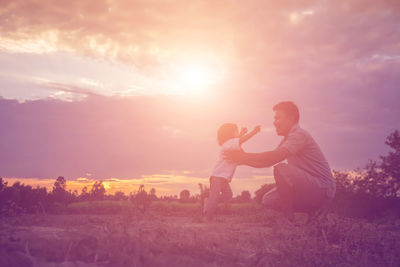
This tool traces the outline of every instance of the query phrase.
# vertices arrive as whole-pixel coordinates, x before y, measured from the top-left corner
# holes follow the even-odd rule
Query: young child
[[[252,131],[248,133],[246,128],[242,128],[240,134],[236,124],[229,123],[225,123],[218,129],[218,142],[220,146],[220,149],[217,162],[211,174],[210,181],[210,193],[208,198],[205,203],[203,212],[207,221],[212,221],[215,212],[217,207],[218,201],[223,200],[226,204],[232,197],[232,191],[229,184],[231,181],[236,168],[236,164],[225,159],[223,155],[224,151],[237,150],[241,150],[241,144],[248,140],[260,131],[260,126],[256,126]]]

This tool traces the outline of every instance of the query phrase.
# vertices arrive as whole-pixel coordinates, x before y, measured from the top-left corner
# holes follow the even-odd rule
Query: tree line
[[[44,187],[33,187],[30,185],[26,185],[18,181],[10,185],[0,176],[0,214],[10,215],[24,213],[56,212],[59,206],[67,206],[72,203],[90,201],[96,201],[111,200],[118,201],[129,200],[135,204],[139,209],[143,211],[147,209],[152,201],[157,200],[170,202],[173,201],[178,201],[182,203],[197,203],[199,202],[203,204],[204,198],[208,196],[209,188],[199,183],[200,193],[196,194],[192,194],[189,190],[183,189],[178,196],[174,195],[157,197],[155,188],[152,188],[148,191],[145,190],[144,185],[140,185],[136,191],[126,194],[121,191],[117,191],[113,194],[107,193],[102,181],[95,181],[91,187],[84,186],[79,194],[77,190],[68,190],[67,185],[67,181],[63,176],[59,176],[55,181],[51,190],[49,191]],[[234,198],[232,202],[247,202],[251,201],[251,196],[249,191],[244,191]]]

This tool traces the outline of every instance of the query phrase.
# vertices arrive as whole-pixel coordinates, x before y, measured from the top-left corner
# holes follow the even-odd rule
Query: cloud
[[[295,1],[254,1],[239,3],[231,1],[122,1],[118,0],[85,2],[75,0],[65,3],[50,1],[4,1],[1,9],[0,46],[5,51],[33,53],[37,47],[37,53],[53,53],[63,51],[81,56],[116,60],[136,66],[135,72],[151,73],[153,81],[169,75],[177,61],[204,61],[209,65],[228,70],[225,86],[233,93],[243,87],[254,92],[268,88],[269,94],[292,95],[300,84],[303,93],[306,87],[324,86],[339,79],[350,80],[357,78],[360,71],[357,66],[375,55],[392,57],[400,54],[400,38],[397,32],[399,6],[396,1],[356,1],[342,0],[333,2],[311,0]],[[142,82],[137,85],[157,92],[147,83]],[[166,85],[152,83],[152,87],[162,87]],[[124,90],[118,93],[124,96],[128,91]],[[107,89],[110,84],[103,84]]]
[[[278,57],[283,59],[292,53],[287,50],[295,51],[297,47],[303,48],[308,44],[315,44],[317,49],[330,43],[343,45],[352,44],[353,49],[359,49],[371,44],[383,37],[398,40],[390,31],[397,21],[398,4],[394,1],[385,1],[381,3],[374,1],[338,1],[333,2],[310,1],[254,1],[248,3],[237,3],[230,1],[129,1],[112,0],[108,1],[84,2],[75,0],[65,3],[50,1],[36,1],[16,0],[3,2],[1,10],[1,35],[4,40],[26,44],[37,42],[44,44],[38,45],[38,51],[51,47],[50,52],[54,50],[65,50],[88,55],[117,58],[138,64],[147,63],[157,65],[161,59],[180,53],[208,50],[211,54],[240,53],[242,49],[256,56],[261,48],[265,55]],[[32,52],[32,49],[21,47],[20,51]],[[384,41],[374,45],[389,46]],[[252,50],[245,49],[249,45],[254,46]],[[295,45],[287,41],[298,41]],[[354,45],[354,41],[364,46]],[[296,19],[295,27],[291,24]],[[273,53],[279,49],[281,53]]]
[[[289,14],[308,14],[307,10],[318,1],[281,1],[277,3],[273,1],[253,1],[249,3],[238,3],[230,1],[147,1],[109,1],[83,2],[75,0],[65,3],[50,1],[33,1],[18,0],[16,1],[3,1],[1,12],[1,41],[3,49],[15,52],[28,52],[47,53],[55,51],[67,51],[82,55],[113,58],[132,63],[143,68],[149,67],[153,68],[160,64],[166,64],[169,59],[196,54],[200,57],[219,58],[227,61],[249,43],[258,45],[268,39],[275,43],[290,24]]]
[[[218,35],[224,33],[227,27],[222,25],[218,27],[209,28],[212,23],[219,25],[223,22],[223,15],[220,19],[218,14],[223,6],[219,6],[212,16],[214,6],[198,1],[189,2],[179,1],[168,1],[164,3],[149,1],[100,1],[83,3],[79,1],[64,3],[49,1],[40,2],[34,1],[6,1],[1,7],[2,15],[1,22],[2,43],[8,43],[9,51],[33,52],[36,48],[37,53],[50,52],[55,50],[72,51],[78,54],[114,58],[144,66],[149,64],[154,65],[162,59],[186,46],[193,48],[211,36],[214,43]]]
[[[3,129],[1,147],[1,168],[3,176],[47,178],[62,175],[69,177],[84,177],[88,173],[100,178],[116,177],[121,178],[132,178],[148,173],[158,173],[164,170],[190,170],[195,174],[209,168],[213,164],[209,149],[215,146],[214,135],[210,139],[209,132],[213,133],[222,117],[218,116],[207,120],[205,127],[199,125],[197,119],[204,120],[212,115],[214,110],[202,111],[202,103],[189,103],[184,99],[169,97],[154,97],[116,98],[90,95],[81,101],[67,102],[47,99],[20,103],[13,100],[0,100],[0,120]],[[184,110],[186,119],[180,115]],[[184,132],[185,136],[175,136]]]
[[[80,100],[88,96],[100,96],[87,88],[83,88],[76,86],[48,81],[39,81],[41,82],[41,86],[47,89],[55,91],[55,93],[49,96],[52,98],[58,99],[57,95],[61,95],[62,96],[66,94],[70,97],[66,99],[76,99]]]

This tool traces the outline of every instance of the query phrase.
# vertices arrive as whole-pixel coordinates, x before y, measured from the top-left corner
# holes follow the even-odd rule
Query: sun
[[[179,94],[188,95],[194,95],[203,94],[207,92],[212,85],[218,81],[218,74],[216,70],[211,67],[204,64],[182,64],[175,67],[174,70],[174,86]]]
[[[204,69],[196,67],[191,68],[182,70],[181,77],[182,83],[187,85],[194,86],[201,86],[205,84],[207,80],[209,75],[208,74]]]

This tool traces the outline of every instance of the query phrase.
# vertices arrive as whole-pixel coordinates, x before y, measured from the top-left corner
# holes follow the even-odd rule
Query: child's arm
[[[260,132],[261,127],[259,125],[257,126],[250,132],[239,137],[239,143],[240,145],[248,140],[252,137],[259,132]]]
[[[241,129],[239,134],[239,138],[240,138],[245,135],[248,131],[249,130],[245,127],[244,127],[242,128]]]

